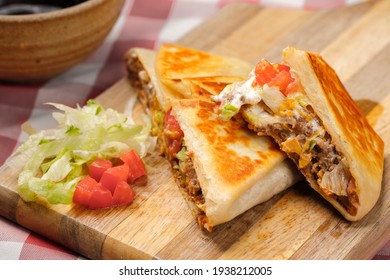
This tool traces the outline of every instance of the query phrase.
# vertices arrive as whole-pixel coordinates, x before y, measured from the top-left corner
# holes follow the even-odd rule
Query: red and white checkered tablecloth
[[[29,85],[0,84],[0,166],[10,156],[15,147],[26,139],[26,135],[21,131],[21,124],[26,121],[30,122],[32,126],[38,129],[45,129],[53,126],[54,122],[51,116],[52,111],[43,104],[47,102],[57,102],[72,106],[79,104],[84,104],[86,100],[97,96],[126,75],[123,63],[123,55],[129,48],[137,46],[156,49],[162,42],[173,42],[187,32],[214,14],[225,5],[234,2],[243,2],[266,6],[279,6],[300,9],[324,9],[341,7],[358,3],[363,0],[243,0],[239,1],[225,0],[127,0],[118,21],[104,43],[90,56],[84,61],[61,75],[41,84]],[[0,217],[0,259],[14,260],[21,259],[79,259],[83,257],[24,228]],[[390,259],[390,240],[377,254],[373,259]]]

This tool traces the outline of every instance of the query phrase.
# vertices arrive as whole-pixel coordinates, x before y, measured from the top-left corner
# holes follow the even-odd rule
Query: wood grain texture
[[[228,5],[215,16],[180,39],[177,43],[222,55],[233,55],[254,64],[263,56],[272,61],[280,61],[283,47],[290,45],[321,53],[337,72],[354,99],[385,142],[385,168],[382,193],[377,204],[368,215],[360,221],[353,223],[347,222],[324,200],[303,182],[277,195],[268,201],[249,210],[230,222],[219,226],[211,233],[201,230],[195,222],[171,175],[169,164],[156,153],[145,158],[150,169],[146,180],[138,182],[135,188],[138,195],[131,206],[107,210],[87,210],[71,205],[43,205],[21,201],[16,192],[16,182],[19,170],[11,170],[6,163],[0,169],[0,214],[28,228],[68,247],[89,258],[98,259],[362,259],[371,258],[390,238],[390,90],[388,82],[390,66],[390,0],[369,2],[341,9],[324,11],[304,11],[270,8],[241,4]],[[103,105],[124,111],[130,95],[135,94],[125,77],[98,98]],[[142,109],[138,104],[135,111],[136,116],[142,115]]]

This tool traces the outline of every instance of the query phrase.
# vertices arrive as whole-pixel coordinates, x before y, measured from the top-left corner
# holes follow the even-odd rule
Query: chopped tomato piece
[[[289,72],[290,71],[290,67],[288,65],[282,64],[273,64],[273,65],[276,69],[278,72],[285,71]]]
[[[288,85],[294,81],[294,79],[293,79],[288,71],[282,70],[282,71],[277,73],[276,75],[268,84],[270,87],[275,86],[273,87],[278,87],[281,92],[285,95],[286,89]]]
[[[112,194],[114,193],[116,185],[121,181],[126,181],[128,177],[129,170],[129,166],[127,164],[123,164],[118,166],[112,167],[106,170],[102,175],[100,181],[103,187],[107,188]]]
[[[142,160],[138,154],[135,150],[132,150],[122,155],[120,158],[124,163],[128,165],[129,169],[127,180],[130,183],[132,183],[142,176],[146,175],[146,170],[144,162]]]
[[[114,192],[113,196],[113,200],[112,204],[115,206],[126,205],[131,203],[134,199],[135,194],[134,191],[128,183],[124,181],[120,181],[117,185]]]
[[[90,209],[107,208],[112,206],[113,201],[111,191],[99,184],[97,186],[92,193],[90,199],[88,207]]]
[[[171,110],[170,110],[166,113],[164,125],[165,127],[165,133],[169,135],[170,138],[174,139],[178,139],[183,137],[184,135],[183,131],[181,130],[180,126],[175,117],[171,114]]]
[[[180,139],[172,139],[169,144],[168,151],[167,151],[170,155],[175,156],[176,156],[179,151],[180,151],[182,147],[182,143]]]
[[[292,77],[290,72],[290,68],[288,65],[280,64],[272,64],[266,60],[262,59],[256,66],[255,71],[256,83],[261,86],[266,84],[271,87],[277,87],[285,95],[287,95],[287,87],[296,80]],[[293,91],[288,91],[289,94]],[[293,89],[291,86],[289,90]]]
[[[73,198],[73,202],[76,204],[81,205],[87,207],[89,206],[90,199],[93,192],[97,187],[99,183],[96,180],[89,176],[86,176],[77,184],[74,193]]]
[[[180,127],[180,126],[176,119],[172,114],[171,116],[171,110],[169,110],[166,114],[164,122],[164,136],[168,146],[168,152],[171,156],[175,156],[181,149],[181,140],[184,136],[184,134]]]
[[[99,181],[100,180],[103,173],[108,169],[112,167],[112,162],[109,160],[101,158],[96,158],[89,166],[89,175],[97,181]]]
[[[256,65],[255,70],[255,74],[257,83],[262,86],[268,83],[276,76],[277,72],[276,70],[271,63],[264,59],[263,59]]]
[[[129,183],[134,181],[140,177],[146,175],[146,169],[143,161],[134,149],[123,154],[120,158],[113,159],[115,163],[106,159],[98,158],[89,165],[89,172],[90,174],[83,178],[76,186],[73,198],[74,203],[85,207],[91,209],[105,208],[122,205],[130,204],[134,199],[135,193]],[[119,163],[121,165],[115,165]]]

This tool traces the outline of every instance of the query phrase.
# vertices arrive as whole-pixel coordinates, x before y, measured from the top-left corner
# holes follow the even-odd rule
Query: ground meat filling
[[[143,66],[136,53],[131,52],[127,57],[127,71],[129,79],[132,85],[137,91],[138,98],[142,105],[146,108],[152,108],[152,105],[155,94],[155,90],[150,78]]]
[[[311,148],[309,160],[300,169],[304,176],[310,181],[320,185],[325,173],[330,172],[336,168],[341,166],[345,161],[344,156],[339,153],[336,149],[329,134],[325,132],[323,136],[316,138],[315,145]],[[284,123],[270,123],[262,126],[250,127],[261,135],[269,135],[274,138],[277,143],[281,145],[290,139],[297,139],[302,147],[307,141],[313,137],[314,130],[312,126],[308,125],[306,120],[300,116],[285,117]],[[320,189],[325,195],[330,196],[337,200],[346,210],[350,215],[356,215],[358,209],[353,205],[358,203],[358,198],[356,194],[354,181],[346,167],[345,170],[345,177],[350,179],[345,195],[337,195],[320,187]],[[299,166],[303,156],[303,153],[287,152],[287,155]],[[315,115],[313,117],[320,123],[320,121]]]
[[[176,179],[179,183],[180,186],[191,201],[193,201],[195,205],[201,205],[205,203],[205,200],[197,178],[196,172],[194,168],[192,160],[190,158],[183,162],[179,162],[180,167],[176,171]],[[196,213],[197,223],[204,228],[208,221],[206,214],[198,207],[195,208]],[[212,228],[208,228],[209,232]]]
[[[200,205],[205,203],[205,201],[199,183],[197,179],[197,175],[193,165],[193,161],[192,161],[190,156],[188,153],[188,157],[185,161],[181,161],[177,164],[179,165],[178,171],[179,169],[178,180],[179,180],[182,187],[186,189],[186,193],[190,196],[192,201],[194,201],[195,204]]]
[[[160,153],[165,155],[165,156],[170,162],[173,168],[175,180],[183,191],[187,198],[193,202],[197,206],[206,203],[200,187],[191,157],[192,155],[188,153],[184,161],[178,160],[175,153],[170,153],[171,150],[169,146],[170,140],[167,136],[173,134],[166,133],[163,120],[165,117],[160,109],[155,99],[155,90],[151,81],[141,62],[135,53],[130,53],[127,59],[127,70],[129,79],[132,85],[137,91],[138,97],[142,105],[146,108],[153,108],[152,113],[153,111],[152,123],[153,121],[152,135],[157,136],[160,147]],[[205,213],[198,207],[194,208],[197,221],[200,226],[205,227],[208,221]],[[183,140],[180,138],[181,146],[179,147],[183,148]]]
[[[197,219],[197,223],[204,228],[208,221],[207,217],[204,211],[201,210],[200,206],[204,204],[205,200],[200,186],[198,181],[196,172],[193,164],[192,157],[192,153],[186,152],[185,160],[179,160],[175,155],[169,154],[166,155],[171,164],[173,168],[173,172],[175,180],[184,194],[188,200],[192,201],[197,207],[192,208]],[[168,146],[164,149],[169,150]],[[212,228],[208,228],[209,232]],[[185,147],[183,144],[181,148]]]
[[[165,155],[170,162],[173,168],[173,172],[175,180],[179,186],[181,190],[188,200],[193,202],[197,207],[192,208],[197,219],[197,223],[204,228],[208,221],[207,217],[204,211],[202,211],[200,207],[206,202],[203,195],[202,190],[198,181],[196,172],[193,163],[192,158],[192,154],[186,151],[184,158],[178,160],[177,153],[171,153],[172,150],[169,146],[170,140],[165,138],[165,151],[168,151]],[[181,143],[180,149],[186,149],[182,138]],[[208,228],[209,232],[212,228]]]

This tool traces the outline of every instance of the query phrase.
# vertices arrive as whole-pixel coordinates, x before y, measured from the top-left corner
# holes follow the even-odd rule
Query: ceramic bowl
[[[46,80],[61,73],[84,59],[101,45],[115,23],[125,0],[86,0],[72,6],[53,11],[28,14],[22,14],[0,15],[0,81],[29,82]]]

